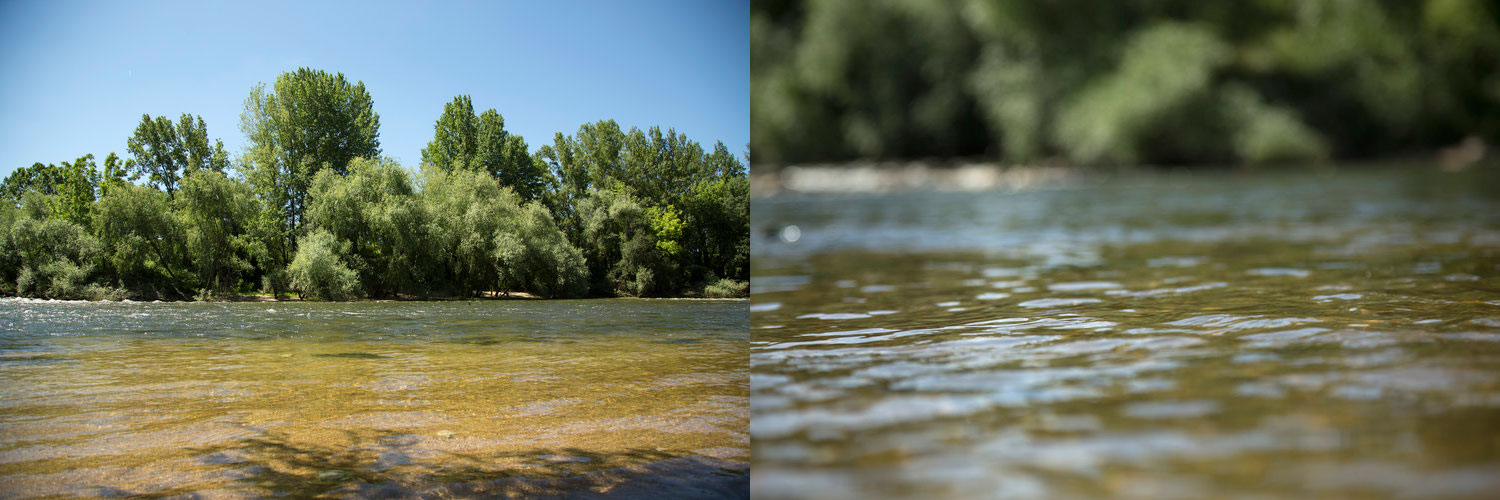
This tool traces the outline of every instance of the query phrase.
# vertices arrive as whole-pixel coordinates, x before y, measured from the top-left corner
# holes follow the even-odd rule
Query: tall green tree
[[[352,159],[379,157],[379,116],[373,109],[373,100],[362,82],[350,83],[341,72],[335,74],[307,68],[281,74],[268,92],[264,84],[255,86],[246,100],[241,118],[241,129],[248,141],[245,177],[251,180],[258,193],[280,210],[289,236],[302,227],[309,184],[319,171],[329,169],[343,176]]]
[[[478,119],[474,112],[471,99],[468,95],[460,95],[444,105],[443,112],[434,125],[434,137],[421,152],[423,162],[446,171],[458,169],[478,169],[474,162],[478,149]]]
[[[525,201],[538,200],[548,187],[551,176],[545,165],[532,159],[524,138],[505,130],[503,116],[496,110],[488,109],[476,117],[470,96],[460,95],[444,105],[444,109],[434,126],[434,137],[422,151],[423,162],[444,170],[469,170],[485,172],[499,180],[501,185],[509,187]]]
[[[683,201],[686,224],[683,237],[686,249],[685,261],[693,265],[701,266],[717,277],[741,280],[748,279],[749,265],[749,179],[742,174],[702,180],[688,192]]]
[[[519,198],[509,189],[502,187],[494,178],[482,172],[466,170],[445,171],[437,168],[424,169],[423,196],[433,223],[432,245],[447,266],[446,281],[454,286],[454,292],[466,296],[473,296],[483,291],[496,289],[500,281],[495,245],[495,236],[502,224],[515,218],[520,210]]]
[[[134,166],[132,160],[122,160],[116,153],[112,152],[105,157],[102,171],[100,172],[99,181],[97,187],[99,197],[106,195],[110,189],[126,182],[131,170]]]
[[[349,243],[349,247],[341,256],[348,267],[357,272],[370,296],[388,296],[400,293],[426,293],[435,268],[428,239],[429,222],[426,211],[417,198],[410,174],[391,158],[371,159],[360,158],[351,162],[347,176],[339,176],[330,171],[320,172],[312,186],[312,202],[308,211],[309,229],[327,231],[340,241]]]
[[[253,271],[251,259],[253,241],[249,233],[253,218],[258,207],[247,184],[230,179],[222,173],[209,170],[199,170],[187,174],[182,180],[181,189],[174,201],[179,219],[183,225],[186,247],[197,276],[197,282],[205,289],[216,292],[231,292],[236,290],[244,277]]]
[[[61,165],[36,163],[29,167],[22,167],[11,173],[0,185],[0,196],[14,204],[19,203],[28,192],[34,191],[41,195],[52,216],[59,217],[87,227],[93,216],[93,206],[100,181],[100,174],[92,154],[86,154],[71,162],[63,161]]]
[[[670,293],[673,286],[675,269],[663,248],[658,245],[658,232],[670,231],[671,220],[652,221],[653,214],[617,183],[614,189],[591,189],[576,208],[582,223],[579,245],[590,268],[591,292],[598,295],[643,296]]]
[[[19,203],[25,193],[34,189],[39,191],[43,194],[56,194],[56,185],[62,173],[54,165],[37,162],[30,166],[16,169],[0,184],[0,195],[14,205]]]
[[[134,175],[145,177],[150,185],[171,194],[175,192],[182,176],[198,170],[208,170],[223,172],[229,167],[229,158],[223,147],[222,142],[217,140],[210,147],[204,119],[184,112],[176,123],[164,116],[154,118],[145,113],[133,134],[127,141],[127,150],[133,157],[129,167]]]
[[[54,216],[63,218],[87,228],[93,220],[99,173],[92,154],[86,154],[71,162],[62,162],[55,186],[56,194],[52,199]]]
[[[117,187],[99,200],[95,231],[102,245],[104,262],[119,284],[140,296],[170,298],[189,298],[197,283],[192,268],[185,229],[180,219],[174,214],[173,201],[165,192],[129,183]]]

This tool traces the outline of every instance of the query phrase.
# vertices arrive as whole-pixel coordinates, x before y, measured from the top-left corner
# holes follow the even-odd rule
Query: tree
[[[579,245],[589,266],[592,293],[612,295],[641,296],[670,292],[674,268],[659,247],[652,224],[647,212],[636,199],[617,185],[615,189],[602,190],[592,189],[576,208],[583,226]]]
[[[741,280],[748,279],[749,269],[749,179],[741,174],[703,180],[696,184],[684,198],[685,231],[683,239],[686,243],[688,262],[706,268],[717,277]]]
[[[22,210],[7,217],[10,223],[3,229],[8,232],[5,242],[14,259],[15,290],[17,294],[63,299],[85,299],[102,298],[108,292],[92,282],[91,278],[96,269],[96,258],[101,249],[100,242],[89,234],[84,227],[63,218],[49,216],[50,196],[36,191],[28,191],[23,197]]]
[[[484,169],[497,179],[502,186],[510,187],[523,201],[532,201],[540,199],[552,183],[552,177],[544,163],[536,162],[532,157],[526,142],[521,136],[504,131],[504,120],[499,113],[493,109],[488,109],[480,117],[478,148],[476,154]]]
[[[150,185],[171,194],[177,190],[181,177],[198,170],[208,170],[223,172],[229,167],[229,160],[221,141],[215,141],[213,147],[209,146],[204,119],[184,112],[176,124],[165,116],[153,118],[148,114],[143,114],[141,122],[127,141],[127,150],[133,157],[129,167],[134,176],[144,176]]]
[[[469,95],[460,95],[444,105],[443,112],[434,126],[434,137],[421,152],[423,162],[446,171],[461,169],[479,168],[474,163],[478,148],[478,123]]]
[[[433,224],[432,245],[447,265],[447,282],[454,286],[454,292],[468,296],[496,288],[500,284],[494,237],[501,225],[515,218],[520,210],[519,200],[510,188],[504,188],[492,177],[482,172],[463,170],[445,171],[429,167],[424,172],[423,198]]]
[[[116,153],[112,152],[105,156],[103,170],[100,174],[97,186],[99,198],[105,196],[109,190],[117,186],[126,182],[127,176],[134,167],[134,162],[130,160],[121,161],[120,157]]]
[[[350,268],[358,272],[370,295],[391,295],[399,292],[426,293],[426,284],[432,281],[434,266],[430,257],[427,213],[415,195],[412,179],[407,171],[392,159],[358,159],[351,161],[347,176],[339,176],[330,171],[320,172],[312,186],[312,202],[308,210],[309,229],[328,231],[342,242],[348,242],[351,248],[344,255]]]
[[[550,173],[544,164],[534,161],[523,138],[505,130],[503,117],[497,110],[489,109],[476,117],[470,96],[460,95],[444,106],[444,110],[434,126],[434,137],[422,151],[423,162],[443,170],[469,170],[485,172],[499,180],[502,186],[508,186],[525,201],[540,199],[550,182]]]
[[[96,197],[96,187],[98,183],[98,171],[92,154],[86,154],[71,162],[62,162],[61,168],[56,170],[53,188],[57,195],[51,197],[53,216],[63,218],[84,227],[91,225]]]
[[[187,252],[197,273],[197,282],[210,291],[232,291],[238,288],[242,276],[247,275],[253,270],[250,260],[253,244],[248,228],[258,208],[248,185],[228,178],[223,173],[205,169],[191,172],[182,179],[181,189],[174,201],[179,218],[185,230]]]
[[[523,290],[547,298],[583,296],[588,290],[588,272],[582,252],[570,243],[556,225],[547,209],[539,203],[531,202],[524,206],[516,218],[503,222],[495,237],[495,257],[499,260],[500,288],[508,290]]]
[[[267,92],[264,83],[253,88],[241,116],[241,128],[248,140],[245,177],[256,187],[256,192],[281,212],[289,236],[301,229],[309,184],[319,171],[329,169],[340,175],[345,174],[350,161],[359,157],[372,158],[380,155],[379,116],[373,111],[373,102],[362,81],[350,84],[342,73],[332,74],[319,70],[302,68],[278,76],[272,92]]]
[[[0,186],[0,195],[14,204],[19,203],[25,193],[34,189],[38,190],[43,194],[56,194],[55,185],[60,174],[55,165],[44,164],[39,161],[30,166],[18,168],[9,175]]]
[[[348,242],[341,242],[328,231],[316,230],[299,240],[297,254],[287,269],[291,287],[304,295],[313,295],[335,300],[356,297],[360,289],[360,285],[357,273],[346,266],[340,254],[347,251]]]
[[[192,297],[184,290],[193,290],[195,283],[183,225],[172,209],[172,200],[165,192],[129,183],[114,188],[97,202],[98,214],[95,230],[102,244],[104,261],[118,283],[140,295],[159,297],[163,295],[179,298]]]
[[[92,154],[87,154],[71,162],[62,162],[61,166],[37,162],[29,167],[22,167],[13,172],[0,185],[0,195],[14,204],[20,202],[27,192],[34,191],[42,195],[51,214],[87,227],[92,219],[96,190],[99,183],[99,174]]]

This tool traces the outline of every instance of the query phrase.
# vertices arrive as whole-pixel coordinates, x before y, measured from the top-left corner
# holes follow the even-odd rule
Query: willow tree
[[[248,185],[230,178],[220,172],[200,170],[183,176],[181,189],[174,200],[177,219],[182,226],[185,246],[197,275],[197,284],[208,291],[236,291],[243,278],[253,272],[250,229],[257,206]]]

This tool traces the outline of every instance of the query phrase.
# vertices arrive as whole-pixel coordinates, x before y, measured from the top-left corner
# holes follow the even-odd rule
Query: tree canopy
[[[170,194],[175,192],[182,177],[198,170],[209,170],[223,173],[229,166],[229,159],[221,141],[216,141],[210,148],[205,121],[185,112],[175,124],[165,116],[153,118],[144,114],[134,133],[127,141],[126,149],[133,157],[126,162],[125,170],[138,177],[144,177],[150,185],[166,191]]]
[[[442,114],[434,125],[434,137],[422,151],[422,162],[443,170],[470,170],[488,173],[513,190],[525,201],[537,200],[552,183],[552,175],[542,163],[534,161],[523,138],[505,131],[503,117],[497,110],[489,109],[476,117],[470,96],[461,95],[445,105]]]
[[[187,299],[260,292],[332,299],[449,296],[465,297],[522,292],[545,298],[695,294],[744,295],[748,276],[748,182],[743,162],[720,143],[710,152],[672,129],[623,130],[611,120],[587,124],[532,153],[523,137],[507,131],[501,113],[491,108],[475,116],[470,97],[461,95],[443,106],[421,164],[410,168],[380,154],[378,117],[364,85],[339,75],[305,68],[280,75],[271,90],[257,84],[245,101],[240,123],[248,144],[237,158],[229,157],[218,140],[210,147],[204,119],[184,113],[178,121],[146,115],[126,142],[127,161],[110,152],[100,166],[92,154],[58,164],[37,163],[14,171],[0,186],[0,293],[57,298],[142,298]]]
[[[379,117],[373,108],[373,101],[362,82],[350,83],[343,74],[305,68],[279,75],[269,93],[263,84],[255,86],[245,101],[240,126],[249,143],[242,168],[261,196],[282,212],[283,222],[289,232],[301,227],[310,182],[320,170],[330,169],[342,176],[354,158],[374,158],[380,156]]]
[[[1453,145],[1470,136],[1500,143],[1500,6],[1481,0],[1281,0],[1238,2],[1135,0],[1118,1],[888,0],[765,0],[751,4],[751,147],[769,164],[853,159],[984,155],[1012,162],[1061,161],[1077,164],[1317,162],[1322,159],[1380,156]]]

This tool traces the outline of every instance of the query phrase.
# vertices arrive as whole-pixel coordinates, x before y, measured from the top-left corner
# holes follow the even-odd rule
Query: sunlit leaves
[[[185,112],[176,123],[164,116],[153,118],[149,115],[142,115],[141,121],[127,142],[127,151],[132,155],[131,170],[134,175],[144,177],[150,185],[171,194],[176,191],[182,177],[198,170],[225,171],[229,165],[228,155],[220,141],[215,141],[213,145],[209,145],[205,121]]]

